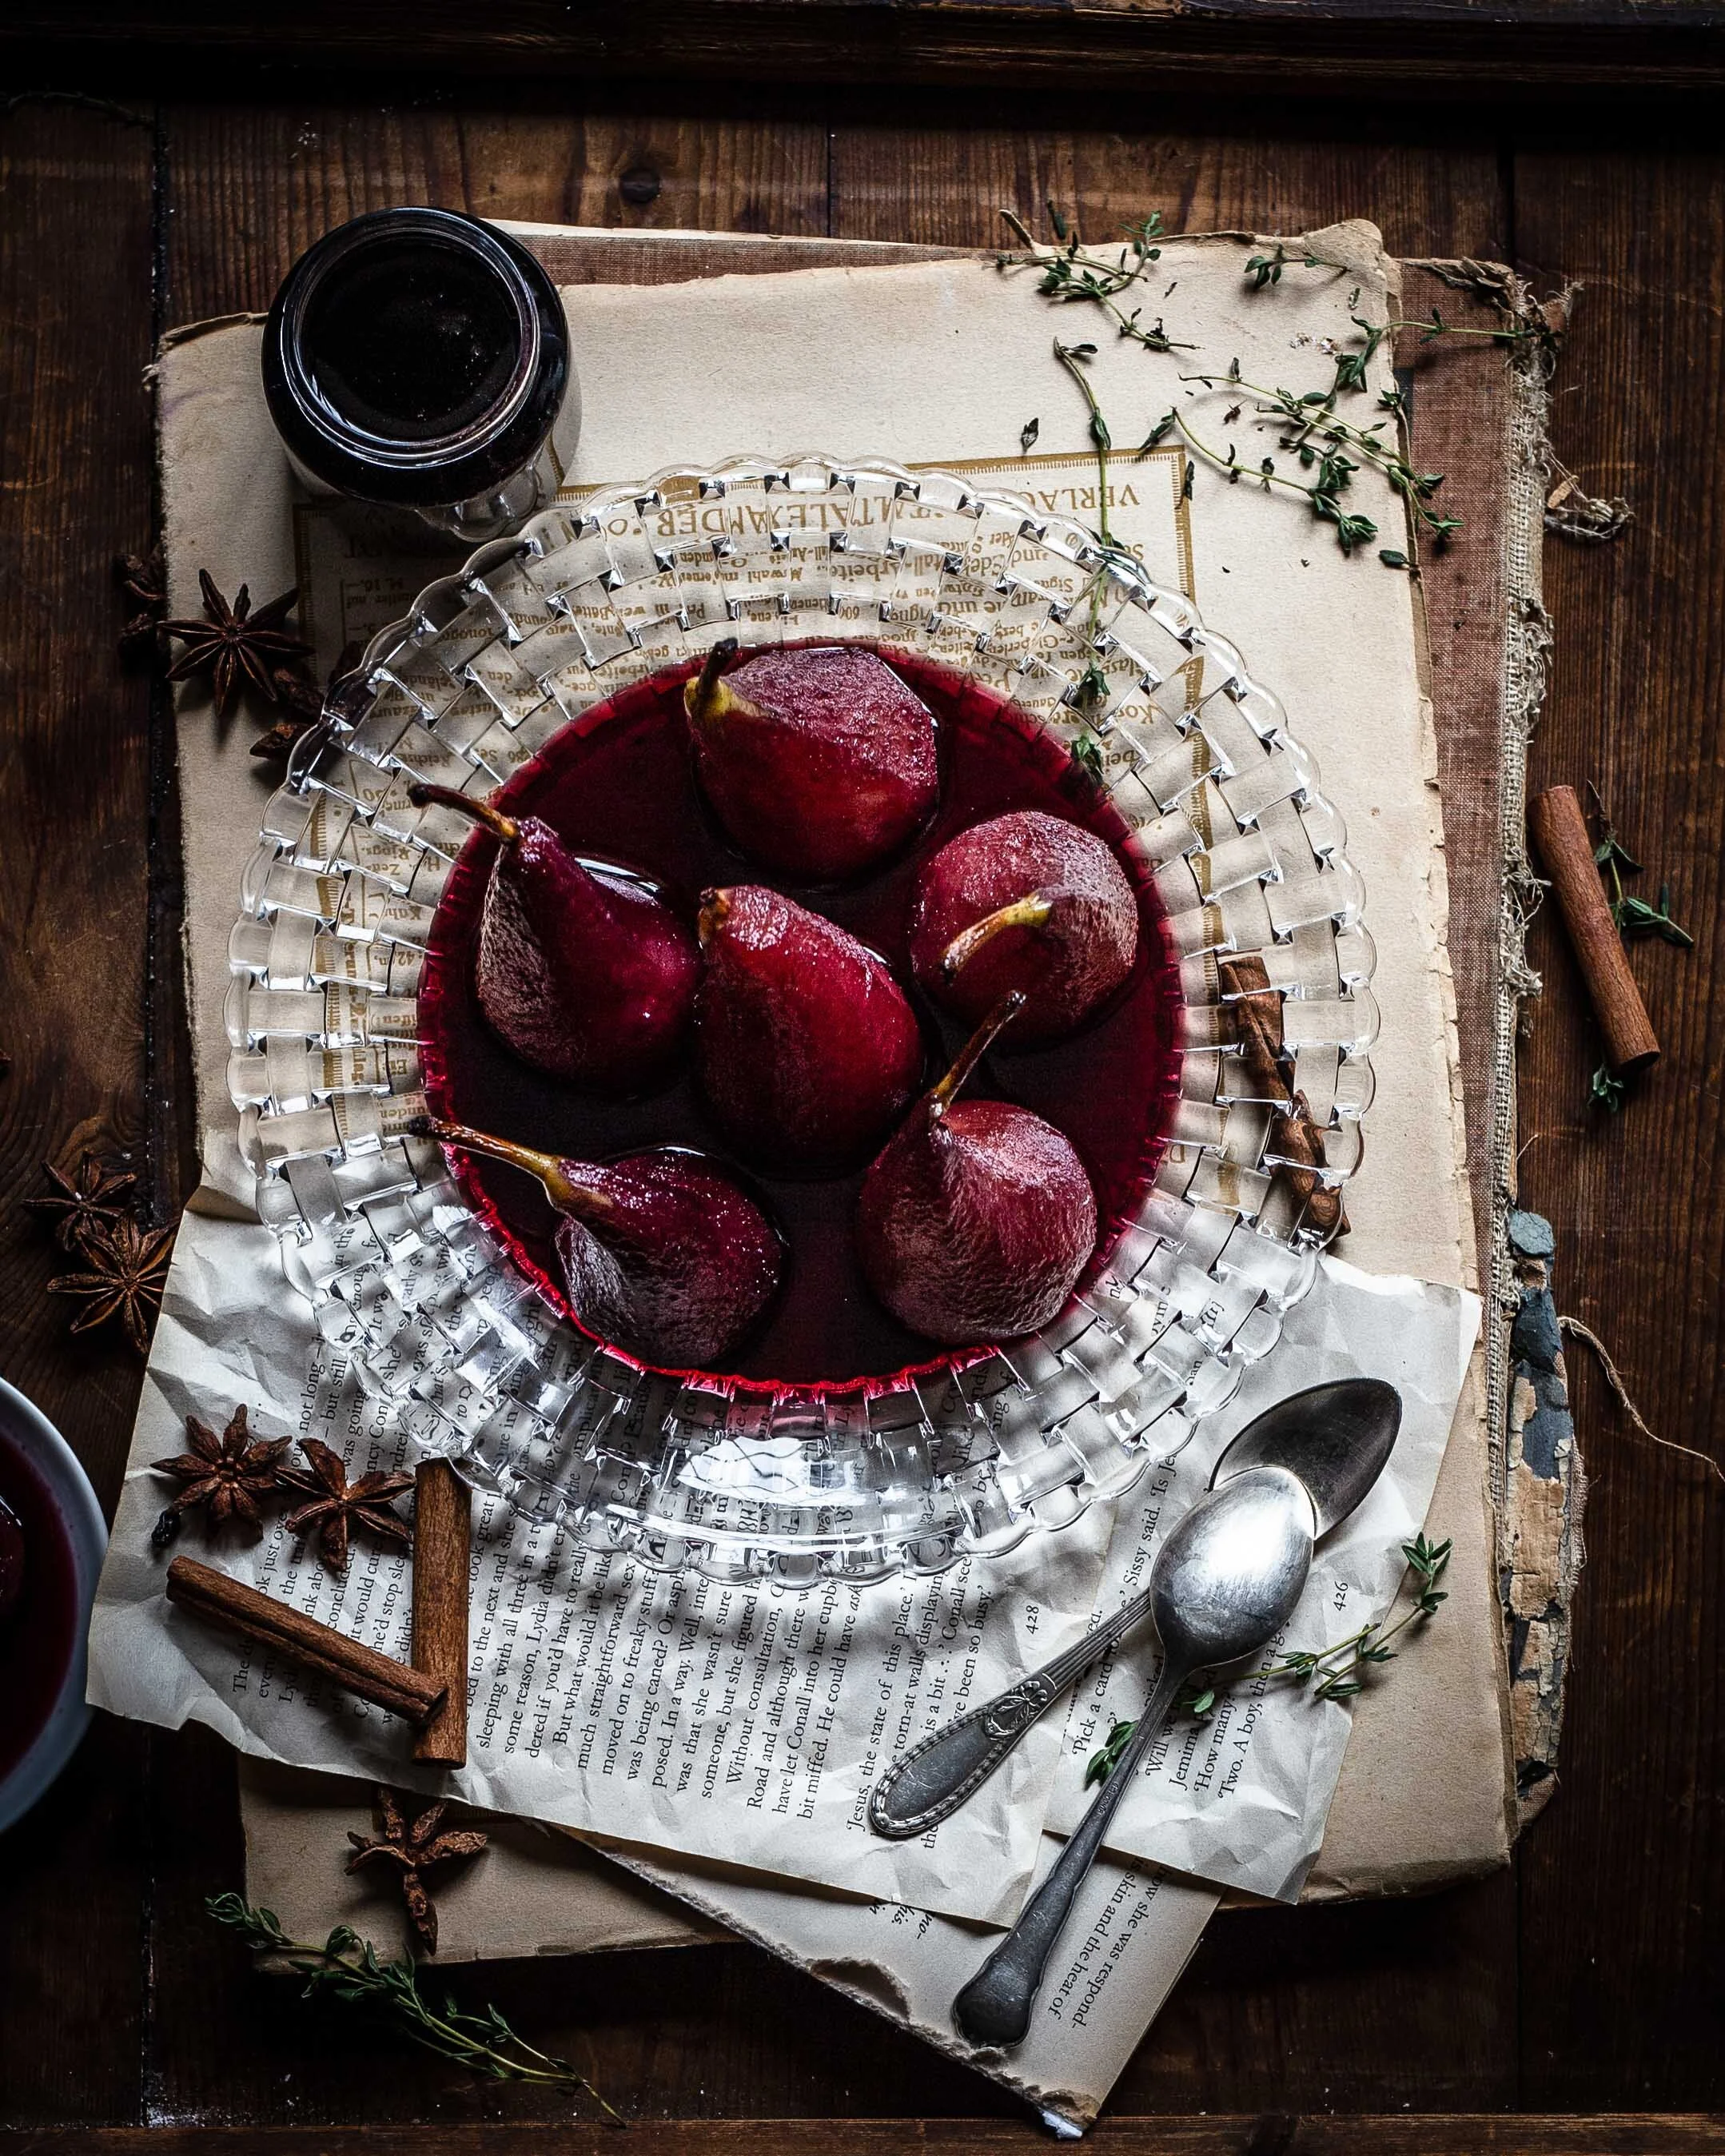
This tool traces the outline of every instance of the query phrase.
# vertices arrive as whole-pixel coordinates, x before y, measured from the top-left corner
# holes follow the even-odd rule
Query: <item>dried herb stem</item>
[[[1693,948],[1693,937],[1671,916],[1671,886],[1662,884],[1658,907],[1623,891],[1622,874],[1639,875],[1643,866],[1621,843],[1597,786],[1590,780],[1588,786],[1594,804],[1594,816],[1600,834],[1594,851],[1594,861],[1609,880],[1611,891],[1609,908],[1614,922],[1625,942],[1637,935],[1655,934],[1680,948]]]
[[[441,2013],[434,2010],[420,1992],[414,1966],[405,1959],[379,1960],[375,1947],[347,1926],[335,1927],[321,1946],[289,1938],[273,1911],[249,1904],[232,1892],[209,1898],[204,1906],[214,1921],[238,1932],[252,1950],[280,1958],[293,1972],[307,1979],[303,1996],[327,1995],[342,2002],[371,2006],[383,2014],[403,2037],[485,2078],[578,2088],[593,2097],[617,2126],[626,2123],[586,2078],[566,2061],[537,2050],[516,2032],[494,2005],[478,2014],[465,2013],[447,1999]]]
[[[1055,338],[1053,346],[1055,356],[1078,386],[1089,409],[1089,434],[1096,456],[1099,479],[1098,531],[1106,546],[1112,549],[1116,545],[1110,528],[1108,511],[1109,479],[1108,459],[1112,447],[1111,434],[1091,384],[1086,373],[1084,363],[1095,356],[1096,347],[1089,343],[1067,346]]]
[[[1242,378],[1236,370],[1222,377],[1208,372],[1180,377],[1209,389],[1239,392],[1259,398],[1259,415],[1281,422],[1279,452],[1296,457],[1302,468],[1316,474],[1311,481],[1286,479],[1269,458],[1245,475],[1293,487],[1310,496],[1315,514],[1336,525],[1344,552],[1377,532],[1369,518],[1356,517],[1348,531],[1337,499],[1360,466],[1345,453],[1350,449],[1403,497],[1416,529],[1440,544],[1461,528],[1461,519],[1440,514],[1430,506],[1445,475],[1416,472],[1395,444],[1380,438],[1383,428],[1403,410],[1399,391],[1383,392],[1379,400],[1387,417],[1361,429],[1337,415],[1337,399],[1343,390],[1363,391],[1368,386],[1365,368],[1375,346],[1370,331],[1365,351],[1337,356],[1337,379],[1328,391],[1296,393],[1283,388],[1270,388]],[[1189,439],[1189,429],[1173,408],[1158,429],[1178,426]],[[1232,450],[1222,468],[1240,468]],[[1153,429],[1146,446],[1153,446],[1159,434]]]
[[[1050,204],[1049,213],[1061,244],[1050,249],[1040,244],[1014,213],[1002,211],[1003,218],[1025,251],[997,256],[997,268],[1035,267],[1042,272],[1038,290],[1056,303],[1086,302],[1097,306],[1114,322],[1118,334],[1160,352],[1197,348],[1170,339],[1160,318],[1151,327],[1142,325],[1138,308],[1129,313],[1119,304],[1119,295],[1133,288],[1161,253],[1153,242],[1163,236],[1161,214],[1153,212],[1139,223],[1124,228],[1125,244],[1113,262],[1083,249],[1076,232],[1069,232],[1065,218]]]
[[[1437,1584],[1445,1573],[1453,1545],[1449,1539],[1433,1546],[1421,1534],[1401,1548],[1406,1563],[1397,1595],[1411,1581],[1414,1583],[1414,1598],[1401,1616],[1386,1628],[1373,1624],[1319,1651],[1289,1653],[1255,1676],[1313,1681],[1315,1699],[1342,1699],[1360,1691],[1370,1666],[1394,1659],[1395,1651],[1389,1644],[1411,1626],[1425,1623],[1448,1596]]]
[[[1445,336],[1476,336],[1507,346],[1530,339],[1549,346],[1554,336],[1549,323],[1519,324],[1514,327],[1476,327],[1445,323],[1435,304],[1429,318],[1396,318],[1376,327],[1377,337],[1402,329],[1420,330],[1422,343]],[[1306,248],[1293,255],[1279,242],[1271,254],[1250,256],[1243,274],[1256,290],[1280,284],[1283,270],[1291,264],[1348,274],[1350,265],[1322,256]],[[1494,290],[1487,294],[1500,307],[1507,305],[1506,295]]]

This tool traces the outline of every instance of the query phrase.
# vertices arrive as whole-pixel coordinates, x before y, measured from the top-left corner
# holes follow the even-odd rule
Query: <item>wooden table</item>
[[[1471,10],[1148,7],[847,8],[820,0],[689,0],[673,12],[527,8],[528,38],[488,40],[482,10],[324,8],[181,40],[200,7],[8,9],[0,176],[0,1369],[58,1419],[112,1502],[140,1381],[123,1340],[67,1337],[53,1250],[17,1205],[83,1145],[130,1154],[165,1220],[188,1186],[190,1086],[177,977],[177,804],[163,690],[118,664],[110,558],[151,531],[151,349],[167,324],[265,305],[290,260],[328,224],[403,199],[513,218],[991,244],[999,206],[1075,205],[1091,234],[1158,208],[1173,228],[1296,231],[1355,213],[1376,218],[1393,252],[1512,260],[1542,289],[1584,285],[1555,400],[1555,446],[1593,491],[1627,495],[1637,521],[1611,547],[1548,549],[1557,655],[1534,779],[1597,782],[1697,944],[1636,949],[1666,1060],[1620,1116],[1589,1111],[1595,1045],[1566,948],[1543,921],[1532,952],[1548,984],[1525,1062],[1523,1192],[1558,1227],[1560,1300],[1610,1342],[1653,1429],[1720,1454],[1725,1240],[1720,1191],[1725,653],[1725,161],[1710,146],[1722,60],[1707,11],[1550,0],[1498,33]],[[1725,2110],[1719,2002],[1725,1486],[1633,1435],[1585,1361],[1573,1374],[1593,1492],[1560,1791],[1505,1874],[1422,1901],[1222,1917],[1117,2088],[1103,2143],[1137,2150],[1618,2150],[1725,2147],[1705,2121],[1536,2117]],[[201,1904],[241,1878],[230,1758],[203,1733],[169,1738],[100,1720],[53,1799],[0,1841],[0,2119],[33,2149],[70,2145],[52,2126],[442,2123],[439,2146],[539,2147],[542,2136],[477,2128],[563,2115],[531,2095],[475,2086],[254,1978]],[[640,2121],[852,2120],[848,2127],[653,2128],[645,2147],[866,2151],[1022,2142],[1030,2131],[989,2086],[746,1947],[490,1968],[454,1984],[578,2058]]]

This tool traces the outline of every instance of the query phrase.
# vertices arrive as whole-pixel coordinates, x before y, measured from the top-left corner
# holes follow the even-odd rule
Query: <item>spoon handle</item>
[[[1070,1648],[986,1703],[940,1728],[900,1757],[875,1785],[869,1799],[867,1817],[874,1832],[886,1838],[910,1839],[927,1832],[963,1804],[999,1766],[1050,1705],[1149,1612],[1148,1589],[1134,1597]]]
[[[1027,1904],[1016,1924],[954,2000],[954,2016],[962,2032],[976,2045],[999,2047],[1014,2046],[1024,2039],[1047,1962],[1102,1843],[1108,1826],[1154,1737],[1158,1734],[1189,1671],[1166,1658],[1157,1685],[1121,1758],[1045,1881]]]

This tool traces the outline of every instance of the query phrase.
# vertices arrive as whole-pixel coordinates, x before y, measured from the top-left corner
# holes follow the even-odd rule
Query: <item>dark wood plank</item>
[[[1546,978],[1522,1094],[1522,1193],[1558,1229],[1558,1301],[1605,1337],[1652,1429],[1725,1460],[1725,1223],[1720,1211],[1725,965],[1720,838],[1725,814],[1717,716],[1725,685],[1725,516],[1713,453],[1725,416],[1720,321],[1725,314],[1725,160],[1697,157],[1598,157],[1545,153],[1517,160],[1517,244],[1539,284],[1584,281],[1553,428],[1558,452],[1595,490],[1630,497],[1638,521],[1610,547],[1548,547],[1546,585],[1558,639],[1551,695],[1533,757],[1533,784],[1597,782],[1646,871],[1649,896],[1669,880],[1674,911],[1697,934],[1693,952],[1638,942],[1632,957],[1666,1055],[1616,1117],[1586,1105],[1599,1041],[1552,908],[1536,928],[1532,957]],[[1529,2102],[1622,2101],[1646,2088],[1674,2104],[1725,2102],[1717,2009],[1718,1912],[1725,1897],[1725,1839],[1718,1831],[1725,1630],[1725,1489],[1698,1467],[1639,1440],[1612,1404],[1585,1352],[1572,1343],[1568,1361],[1592,1487],[1558,1794],[1522,1850],[1524,2094]]]
[[[1725,2102],[1707,1986],[1722,1881],[1710,1810],[1719,1786],[1720,1500],[1692,1470],[1627,1435],[1588,1371],[1575,1373],[1596,1486],[1563,1790],[1523,1851],[1520,1896],[1527,1951],[1519,1999],[1507,1881],[1404,1906],[1224,1918],[1121,2087],[1117,2109],[1508,2103],[1518,2091],[1537,2102]],[[1593,1052],[1565,952],[1548,936],[1537,951],[1549,980],[1523,1100],[1527,1194],[1558,1219],[1568,1270],[1563,1301],[1609,1332],[1656,1429],[1715,1448],[1721,1251],[1706,1194],[1717,1184],[1719,773],[1707,729],[1719,696],[1722,537],[1707,458],[1721,419],[1722,168],[1692,157],[1543,154],[1517,162],[1516,237],[1542,281],[1590,276],[1558,400],[1558,447],[1593,485],[1635,497],[1642,521],[1615,552],[1553,554],[1560,664],[1538,768],[1549,780],[1599,775],[1704,943],[1689,959],[1652,944],[1636,952],[1668,1057],[1623,1119],[1594,1125],[1581,1106]],[[1490,138],[1442,142],[1416,124],[1373,141],[1303,113],[1274,135],[1169,137],[1145,110],[899,97],[888,127],[867,97],[839,96],[830,156],[819,102],[747,86],[706,100],[664,90],[608,113],[556,110],[557,96],[458,119],[450,103],[382,112],[320,91],[280,105],[177,105],[166,126],[171,311],[182,316],[263,304],[298,246],[352,210],[409,195],[521,217],[686,224],[988,244],[997,203],[1076,202],[1091,228],[1159,206],[1173,224],[1293,228],[1366,209],[1399,251],[1503,254],[1512,243]],[[109,662],[105,559],[146,522],[150,139],[92,113],[14,112],[0,119],[1,449],[10,515],[0,534],[8,829],[52,834],[54,850],[0,848],[0,977],[15,1074],[0,1084],[0,1202],[16,1199],[42,1149],[75,1127],[139,1142],[146,701]],[[8,1838],[0,1915],[0,2118],[434,2120],[451,2148],[482,2119],[525,2116],[514,2097],[474,2087],[300,2010],[208,1927],[201,1899],[239,1876],[227,1757],[207,1738],[162,1743],[151,1810],[140,1805],[136,1731],[95,1738],[49,1810]],[[770,2149],[1024,2138],[1015,2125],[963,2122],[1004,2099],[880,2023],[746,1948],[479,1970],[456,1984],[588,2060],[603,2085],[645,2114],[947,2114],[950,2126],[728,2129]],[[1717,2146],[1701,2123],[1276,2118],[1129,2124],[1102,2138],[1168,2149],[1619,2149]],[[0,1220],[0,1368],[39,1396],[113,1484],[136,1378],[119,1348],[72,1360],[39,1292],[50,1261],[8,1204]],[[139,2084],[143,1840],[156,1845],[148,2076]],[[843,72],[860,47],[808,59],[809,11],[755,71]],[[675,64],[734,70],[750,58],[747,38],[716,59],[697,37]],[[110,1024],[80,1024],[67,983],[95,980]],[[660,177],[652,202],[626,203],[619,182],[636,169]],[[916,31],[865,68],[919,66]],[[45,1950],[77,1909],[76,1948]]]
[[[1367,86],[1386,95],[1465,95],[1512,105],[1534,78],[1544,96],[1642,88],[1692,96],[1717,90],[1725,70],[1717,10],[1666,0],[901,0],[889,9],[863,0],[667,0],[648,11],[624,0],[568,8],[560,0],[517,0],[506,14],[476,13],[457,0],[424,0],[408,33],[388,0],[303,0],[292,11],[254,6],[212,11],[199,0],[74,0],[54,8],[36,0],[8,9],[0,33],[54,58],[172,55],[177,73],[219,91],[221,70],[251,60],[370,69],[398,82],[404,67],[513,74],[743,80],[935,82],[989,87],[1092,84],[1102,70],[1130,87],[1174,83],[1323,93]]]
[[[44,1156],[64,1164],[85,1147],[125,1157],[142,1171],[146,839],[151,732],[148,685],[121,671],[114,639],[120,612],[109,569],[115,551],[148,542],[152,437],[143,372],[151,352],[151,141],[149,129],[91,112],[21,107],[0,115],[0,1043],[13,1060],[0,1086],[0,1368],[59,1424],[112,1508],[141,1378],[136,1357],[114,1331],[69,1338],[69,1304],[45,1293],[46,1281],[70,1265],[18,1205],[39,1190]],[[110,1725],[95,1729],[54,1797],[7,1835],[0,1877],[0,2118],[16,2122],[133,2117],[138,2094],[141,1732]]]
[[[999,213],[1009,207],[1046,234],[1045,203],[1051,198],[1097,242],[1156,209],[1172,232],[1242,229],[1295,234],[1352,216],[1374,219],[1393,254],[1499,255],[1508,248],[1507,217],[1495,147],[1481,141],[1362,140],[1358,128],[1301,137],[1172,132],[1139,101],[1100,97],[1086,106],[1025,100],[1009,108],[917,98],[895,100],[890,116],[855,96],[836,103],[832,149],[833,230],[836,236],[992,248],[1009,240]]]
[[[440,105],[381,110],[368,104],[311,101],[254,105],[168,105],[163,116],[171,204],[167,275],[171,318],[178,322],[268,305],[292,259],[325,230],[361,212],[406,201],[462,208],[488,217],[629,228],[685,228],[816,234],[826,229],[826,133],[802,100],[799,116],[767,105],[767,117],[751,116],[748,100],[728,95],[725,116],[646,108],[618,112]],[[636,197],[657,186],[649,201],[625,199],[620,183],[628,174]]]
[[[1517,2102],[1516,1912],[1513,1880],[1508,1872],[1435,1896],[1332,1907],[1227,1912],[1213,1922],[1176,1992],[1118,2082],[1108,2105],[1110,2117],[1257,2107],[1378,2112],[1394,2106],[1471,2111]]]
[[[1725,2120],[1698,2116],[1310,2115],[1272,2112],[1165,2120],[1104,2120],[1087,2143],[1112,2156],[1701,2156],[1725,2148]],[[0,2156],[595,2156],[618,2145],[603,2126],[541,2128],[506,2125],[420,2128],[195,2129],[177,2125],[146,2131],[13,2135],[0,2131]],[[973,2118],[901,2123],[837,2118],[816,2122],[691,2120],[636,2126],[629,2144],[634,2156],[899,2156],[909,2148],[938,2156],[1047,2147],[1047,2138],[1027,2120],[1004,2122]]]

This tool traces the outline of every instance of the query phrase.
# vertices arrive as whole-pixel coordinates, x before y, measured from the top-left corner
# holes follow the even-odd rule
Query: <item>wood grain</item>
[[[802,234],[825,229],[828,167],[824,129],[768,105],[757,119],[742,110],[721,118],[660,112],[534,112],[529,92],[521,110],[450,109],[449,104],[384,110],[349,102],[167,106],[162,121],[169,147],[167,278],[170,319],[183,322],[239,309],[264,310],[293,259],[323,231],[363,211],[407,201],[455,208],[492,218],[641,228],[692,228]],[[650,173],[660,187],[650,203],[629,203],[620,192],[624,173]]]
[[[1721,1212],[1725,939],[1725,777],[1717,718],[1725,691],[1725,501],[1711,451],[1725,421],[1725,161],[1712,156],[1540,154],[1517,160],[1518,249],[1541,285],[1583,280],[1553,418],[1555,449],[1591,490],[1630,497],[1637,521],[1609,547],[1547,547],[1546,588],[1558,634],[1556,665],[1531,783],[1598,783],[1652,898],[1669,880],[1674,913],[1697,937],[1692,953],[1643,940],[1631,958],[1665,1055],[1615,1117],[1586,1105],[1600,1043],[1558,923],[1537,923],[1530,956],[1547,983],[1524,1071],[1522,1196],[1556,1226],[1558,1303],[1601,1333],[1653,1430],[1725,1458],[1725,1212]],[[1557,1798],[1522,1852],[1523,2098],[1620,2102],[1648,2087],[1674,2105],[1725,2102],[1725,2049],[1718,2041],[1717,1914],[1725,1902],[1725,1494],[1702,1468],[1645,1445],[1613,1404],[1584,1351],[1571,1343],[1568,1368],[1592,1491]]]
[[[950,102],[923,97],[896,101],[891,119],[856,97],[836,104],[832,149],[834,227],[836,236],[985,247],[1010,244],[999,213],[1009,207],[1046,238],[1050,199],[1096,244],[1155,209],[1172,232],[1240,229],[1292,234],[1354,216],[1377,221],[1391,253],[1499,257],[1509,246],[1507,208],[1495,151],[1479,144],[1363,141],[1353,130],[1303,139],[1168,131],[1142,102],[1093,99],[1084,107],[1028,101],[1008,116],[952,111]]]
[[[1105,73],[1122,87],[1218,87],[1277,94],[1371,90],[1382,96],[1464,95],[1512,107],[1536,74],[1543,95],[1648,89],[1689,96],[1716,90],[1725,69],[1716,12],[1670,0],[898,0],[890,9],[865,0],[662,0],[649,11],[628,0],[594,0],[574,8],[558,0],[516,0],[506,13],[476,12],[457,0],[421,0],[408,32],[389,0],[301,0],[291,11],[255,5],[213,11],[196,0],[72,0],[55,8],[39,0],[8,9],[0,33],[64,66],[116,57],[131,70],[171,54],[175,74],[202,93],[234,95],[234,67],[284,62],[370,71],[398,82],[404,67],[534,78],[631,76],[682,80],[929,83],[990,88],[1085,85]]]
[[[1709,2156],[1725,2147],[1725,2122],[1708,2117],[1642,2114],[1518,2117],[1499,2114],[1309,2116],[1271,2112],[1178,2120],[1104,2119],[1086,2142],[1105,2156]],[[16,2137],[0,2131],[0,2156],[598,2156],[616,2148],[613,2129],[585,2123],[552,2128],[501,2124],[403,2128],[378,2126],[344,2130],[163,2128]],[[633,2156],[901,2156],[911,2147],[935,2156],[977,2156],[1049,2145],[1029,2123],[971,2119],[924,2122],[913,2129],[865,2119],[776,2120],[636,2123],[629,2145]]]
[[[65,1260],[18,1204],[39,1190],[44,1156],[65,1163],[91,1147],[145,1169],[141,1088],[150,721],[147,685],[121,672],[113,640],[120,613],[110,567],[114,552],[148,541],[151,419],[142,376],[151,352],[151,141],[149,130],[88,112],[22,109],[0,114],[0,1043],[13,1061],[0,1085],[0,1368],[54,1419],[78,1451],[110,1510],[118,1491],[141,1373],[136,1356],[114,1328],[70,1340],[65,1305],[44,1291]],[[5,1836],[0,1871],[0,2117],[8,2121],[102,2120],[136,2115],[144,2003],[138,1979],[146,1869],[136,1825],[146,1741],[139,1730],[95,1729],[52,1799]]]

